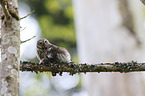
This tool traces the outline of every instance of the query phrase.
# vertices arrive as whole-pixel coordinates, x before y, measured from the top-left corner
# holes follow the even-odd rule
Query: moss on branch
[[[29,62],[25,61],[24,61],[22,62],[21,63],[20,70],[23,71],[30,71],[34,72],[33,71],[37,73],[40,72],[52,72],[61,73],[60,76],[62,73],[63,72],[69,72],[71,76],[72,75],[77,73],[81,73],[84,72],[82,73],[93,72],[99,72],[97,73],[104,72],[119,72],[124,73],[138,71],[145,71],[145,63],[138,63],[133,61],[131,62],[124,63],[118,62],[112,63],[108,63],[92,64],[94,65],[88,64],[76,64],[72,62],[73,63],[63,64],[65,63],[61,64],[57,64],[53,63],[47,61],[40,64],[36,63]]]

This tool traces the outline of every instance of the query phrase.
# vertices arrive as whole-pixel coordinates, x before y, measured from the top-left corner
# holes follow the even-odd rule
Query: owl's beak
[[[44,51],[45,50],[49,47],[48,46],[44,44],[43,47]]]

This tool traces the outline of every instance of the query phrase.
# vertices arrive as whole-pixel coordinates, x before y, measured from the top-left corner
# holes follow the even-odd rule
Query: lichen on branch
[[[34,72],[33,71],[37,73],[40,72],[55,72],[60,74],[61,76],[62,74],[62,72],[69,72],[71,76],[72,75],[78,73],[82,73],[82,72],[86,74],[88,72],[99,72],[97,73],[104,72],[117,72],[124,73],[138,71],[145,71],[145,63],[139,63],[132,61],[133,62],[121,63],[122,62],[108,63],[92,64],[76,64],[72,62],[67,64],[63,63],[64,64],[58,64],[52,63],[47,60],[46,59],[44,63],[43,61],[40,65],[39,63],[34,63],[25,61],[21,61],[21,63],[20,70],[23,71],[30,71]]]

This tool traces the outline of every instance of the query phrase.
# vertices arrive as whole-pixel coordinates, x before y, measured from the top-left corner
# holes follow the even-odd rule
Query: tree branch
[[[99,72],[97,73],[104,72],[118,72],[125,73],[130,72],[141,71],[145,71],[145,63],[139,63],[132,61],[133,62],[122,63],[118,62],[112,63],[103,63],[91,65],[85,64],[77,64],[73,63],[65,64],[57,64],[51,63],[46,61],[46,62],[40,64],[36,63],[29,62],[25,61],[21,62],[20,70],[23,71],[30,71],[34,72],[32,71],[39,72],[45,72],[47,71],[59,73],[60,72],[69,72],[71,76],[72,75],[78,73],[85,72],[83,73],[90,72]]]

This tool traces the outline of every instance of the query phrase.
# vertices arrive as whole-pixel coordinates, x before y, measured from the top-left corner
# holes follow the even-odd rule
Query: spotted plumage
[[[69,53],[65,48],[61,47],[59,47],[50,43],[47,39],[42,38],[38,40],[37,43],[37,50],[36,48],[37,52],[37,57],[40,61],[41,62],[46,58],[47,58],[51,61],[49,62],[56,63],[70,63],[71,61],[71,57]]]
[[[37,57],[40,61],[46,58],[52,59],[51,60],[51,62],[58,63],[70,63],[71,61],[71,57],[69,53],[65,48],[56,46],[52,44],[46,39],[43,38],[37,41]]]

